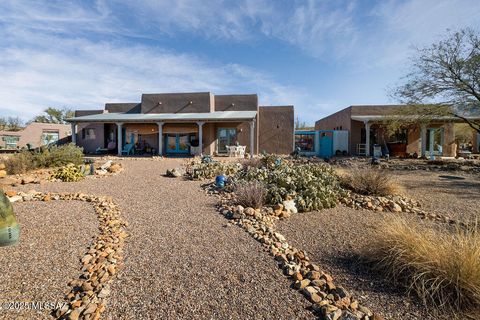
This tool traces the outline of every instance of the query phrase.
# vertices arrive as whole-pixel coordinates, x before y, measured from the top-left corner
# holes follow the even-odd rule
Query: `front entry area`
[[[167,154],[188,154],[190,145],[191,145],[191,141],[195,136],[191,134],[179,133],[169,133],[165,135],[165,142],[166,150],[165,150]]]

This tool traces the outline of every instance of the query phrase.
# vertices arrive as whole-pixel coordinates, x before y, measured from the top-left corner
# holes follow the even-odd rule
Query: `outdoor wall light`
[[[231,103],[231,106],[234,107],[236,105],[233,103]]]
[[[159,100],[158,105],[162,105],[162,102],[160,101]]]
[[[187,104],[192,105],[193,103],[193,101],[189,101],[189,103]]]

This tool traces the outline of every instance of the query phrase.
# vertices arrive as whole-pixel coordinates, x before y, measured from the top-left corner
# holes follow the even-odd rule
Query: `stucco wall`
[[[255,94],[249,94],[247,95],[214,95],[214,106],[215,111],[258,111],[258,96]]]
[[[342,126],[342,130],[350,130],[351,124],[351,107],[339,111],[331,115],[319,120],[315,122],[315,130],[334,130],[334,128]]]
[[[142,94],[141,113],[196,113],[213,112],[213,95],[207,91],[202,93],[177,93],[155,94]]]
[[[105,140],[104,123],[78,123],[76,131],[76,145],[82,147],[83,147],[85,153],[94,153],[98,147],[103,148],[105,147]],[[104,113],[104,110],[75,110],[75,117],[85,116],[89,115],[98,114]],[[90,129],[90,128],[94,130],[94,137],[88,138],[82,138],[82,129]]]
[[[258,150],[262,152],[282,154],[290,154],[294,148],[294,106],[261,106],[259,109],[258,119],[259,135],[259,145]]]
[[[68,124],[58,124],[42,123],[32,122],[23,129],[20,133],[20,138],[17,146],[21,148],[26,147],[29,143],[33,149],[43,145],[42,138],[42,134],[45,132],[58,132],[59,136],[59,140],[65,138],[71,134],[71,126]]]
[[[140,103],[106,103],[105,106],[105,110],[109,112],[110,113],[140,113],[141,111],[141,107]]]

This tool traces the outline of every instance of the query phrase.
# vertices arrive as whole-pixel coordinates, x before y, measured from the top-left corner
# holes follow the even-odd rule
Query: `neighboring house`
[[[53,143],[66,138],[71,134],[71,127],[67,124],[55,124],[47,123],[31,122],[23,129],[19,131],[0,131],[1,145],[0,145],[2,149],[10,149],[29,148],[36,148]]]
[[[406,107],[405,105],[360,105],[358,106],[351,106],[315,122],[315,130],[347,130],[349,134],[349,153],[353,155],[371,155],[374,151],[374,145],[379,146],[375,149],[375,153],[381,149],[384,154],[387,150],[391,156],[403,156],[412,155],[425,156],[438,155],[452,157],[457,155],[454,124],[463,121],[454,117],[438,117],[427,124],[408,125],[394,133],[389,133],[385,128],[384,121],[393,114],[398,114],[399,110]],[[472,138],[473,152],[478,152],[479,144],[478,135],[472,128]],[[480,114],[477,116],[468,118],[475,119],[480,119]]]
[[[348,131],[344,130],[295,130],[295,148],[299,153],[300,155],[309,156],[316,156],[324,158],[329,158],[336,155],[348,155]]]
[[[108,150],[120,154],[133,144],[137,153],[169,155],[178,155],[194,153],[211,154],[225,154],[228,146],[237,144],[246,147],[246,152],[255,154],[261,152],[288,154],[293,151],[294,121],[294,106],[259,106],[257,94],[241,95],[215,95],[209,92],[199,92],[197,93],[179,93],[143,94],[140,103],[106,103],[104,110],[75,110],[75,117],[67,120],[72,124],[72,131],[76,132],[72,140],[87,153]]]

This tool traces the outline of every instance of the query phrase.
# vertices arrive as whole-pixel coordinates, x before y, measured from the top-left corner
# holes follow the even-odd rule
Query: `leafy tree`
[[[71,109],[65,108],[60,109],[56,108],[50,107],[44,110],[44,114],[37,116],[33,119],[34,122],[49,123],[63,124],[66,123],[66,119],[74,116],[74,112]]]
[[[472,29],[464,29],[457,32],[449,32],[444,39],[427,47],[419,49],[413,59],[412,71],[405,78],[405,83],[396,88],[392,93],[401,103],[408,104],[411,108],[403,108],[402,115],[409,114],[412,121],[425,120],[440,116],[451,116],[461,119],[476,131],[480,133],[480,120],[474,120],[468,116],[480,114],[480,35]]]

